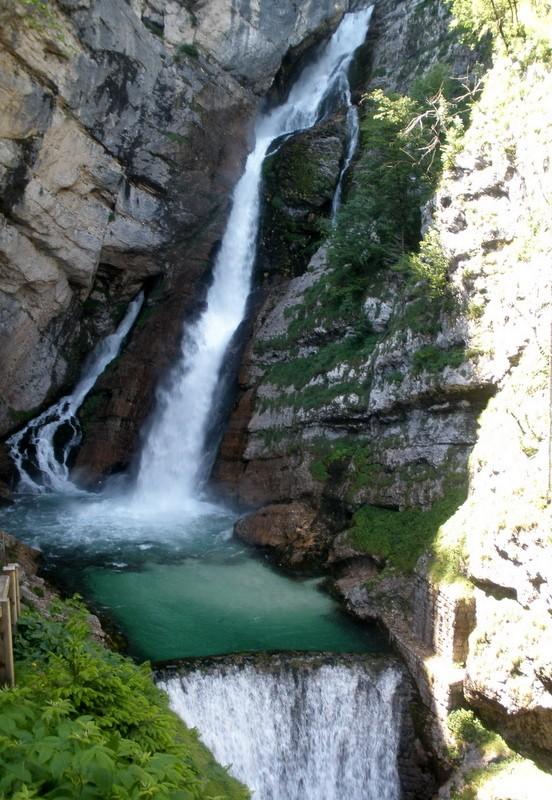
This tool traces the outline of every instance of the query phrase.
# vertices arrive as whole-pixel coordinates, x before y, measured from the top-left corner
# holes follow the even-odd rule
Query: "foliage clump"
[[[481,721],[472,710],[462,709],[458,709],[451,712],[447,719],[447,728],[453,740],[460,749],[466,743],[483,745],[492,741],[496,738],[496,734],[486,728]]]
[[[147,664],[139,668],[129,660],[90,641],[86,610],[77,602],[73,601],[53,608],[54,616],[48,619],[33,611],[26,611],[19,622],[16,646],[18,687],[0,692],[0,798],[18,800],[42,797],[62,799],[79,797],[83,800],[206,800],[210,798],[246,798],[248,794],[219,767],[198,740],[169,709],[167,698],[153,685]]]
[[[196,59],[199,58],[200,53],[198,48],[195,44],[191,43],[184,43],[177,46],[174,58],[177,62],[187,57]]]
[[[535,60],[548,61],[552,58],[551,28],[552,20],[552,6],[548,0],[449,0],[456,26],[461,32],[465,41],[474,45],[485,36],[490,36],[495,50],[517,58],[528,63]]]
[[[465,348],[461,347],[453,347],[446,349],[431,345],[427,345],[417,350],[412,357],[413,370],[415,374],[423,372],[435,373],[440,372],[447,367],[457,368],[468,359],[469,355]]]
[[[432,195],[442,171],[448,143],[459,138],[468,121],[470,105],[477,93],[477,86],[449,76],[446,67],[438,65],[414,83],[407,96],[375,90],[365,97],[361,127],[362,139],[362,154],[355,171],[355,180],[345,204],[338,215],[337,224],[330,238],[329,253],[330,263],[335,267],[349,267],[353,272],[372,271],[395,264],[406,254],[417,251],[420,238],[420,208]],[[421,254],[420,268],[429,260],[435,261],[436,242],[431,238],[426,245],[426,252]]]
[[[286,387],[302,388],[318,376],[325,375],[333,369],[345,363],[352,366],[363,363],[377,345],[378,337],[366,332],[359,331],[341,341],[330,343],[322,347],[312,355],[299,357],[275,364],[267,373],[266,381],[275,385]]]
[[[437,539],[440,526],[450,518],[466,498],[466,487],[451,488],[444,497],[433,504],[429,510],[411,509],[399,511],[367,505],[355,513],[350,534],[352,544],[367,553],[385,559],[388,565],[404,572],[411,571],[422,554],[431,550]]]

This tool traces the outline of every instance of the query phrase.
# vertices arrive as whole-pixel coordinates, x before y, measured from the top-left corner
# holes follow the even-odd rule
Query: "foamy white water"
[[[252,789],[254,800],[399,800],[401,794],[398,770],[398,754],[402,709],[400,693],[401,672],[391,666],[379,671],[359,662],[317,666],[307,663],[293,666],[283,661],[260,667],[252,664],[209,667],[177,676],[160,685],[169,695],[171,706],[189,726],[197,728],[203,741],[222,765],[230,765],[230,772]]]
[[[81,435],[76,416],[80,407],[102,373],[119,352],[122,344],[134,323],[143,303],[144,297],[142,291],[130,304],[123,319],[114,333],[108,336],[99,343],[84,366],[82,375],[74,390],[33,420],[23,429],[8,439],[12,457],[20,474],[20,490],[38,493],[49,491],[65,493],[75,493],[79,491],[69,479],[68,459],[72,449],[79,444]],[[65,441],[56,448],[55,436],[66,425]],[[33,474],[29,472],[31,462],[33,466]]]
[[[173,371],[168,385],[158,391],[156,411],[142,451],[135,491],[135,504],[145,509],[163,511],[185,504],[198,493],[201,484],[205,440],[222,363],[233,334],[244,318],[255,258],[259,219],[262,164],[272,142],[280,136],[311,127],[318,121],[323,101],[334,87],[347,81],[347,72],[354,53],[366,37],[372,8],[347,14],[315,62],[305,68],[294,85],[285,103],[260,118],[256,127],[256,144],[247,161],[245,171],[235,189],[232,209],[214,270],[213,283],[208,293],[206,310],[184,336],[180,359]]]

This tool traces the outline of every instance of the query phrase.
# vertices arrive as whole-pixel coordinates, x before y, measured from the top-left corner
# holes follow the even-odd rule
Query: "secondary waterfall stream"
[[[141,291],[130,304],[122,320],[116,330],[99,343],[83,367],[82,375],[72,393],[64,397],[33,420],[24,428],[7,440],[20,477],[20,488],[26,491],[39,492],[50,491],[75,493],[79,491],[70,480],[68,460],[74,447],[78,446],[81,436],[76,414],[99,377],[118,354],[142,307],[144,296]],[[65,437],[59,436],[65,427]]]
[[[10,440],[27,496],[1,513],[3,525],[43,551],[46,565],[69,591],[80,591],[102,610],[111,613],[126,635],[132,655],[155,660],[247,651],[301,650],[357,653],[386,652],[387,645],[376,630],[354,625],[320,589],[319,578],[287,578],[230,536],[235,514],[199,500],[205,473],[205,440],[220,372],[230,341],[244,317],[251,286],[259,224],[262,164],[275,140],[317,123],[333,96],[347,109],[349,138],[332,212],[339,206],[344,175],[351,162],[358,138],[358,121],[346,76],[354,53],[366,37],[372,9],[346,14],[335,33],[299,76],[283,104],[258,118],[255,145],[235,190],[230,217],[216,262],[204,312],[184,334],[180,358],[166,384],[158,390],[156,409],[145,440],[135,486],[129,496],[93,495],[77,490],[70,481],[68,455],[80,436],[74,415],[102,371],[117,352],[140,310],[142,298],[134,300],[118,330],[95,353],[76,389]],[[400,797],[397,758],[401,709],[399,668],[390,664],[371,665],[365,656],[328,660],[326,656],[284,656],[263,656],[270,669],[251,661],[198,667],[164,679],[173,707],[191,726],[196,726],[218,759],[254,790],[254,800],[396,800]],[[58,431],[64,426],[67,439],[60,443]],[[30,447],[34,471],[28,469]]]
[[[230,766],[231,772],[254,791],[254,800],[397,800],[401,795],[397,761],[403,704],[400,688],[402,672],[396,665],[368,664],[363,660],[347,657],[333,661],[315,656],[295,659],[272,656],[262,661],[251,659],[239,664],[227,661],[200,669],[180,670],[177,676],[161,675],[161,684],[168,693],[172,707],[189,725],[197,728],[219,762]]]

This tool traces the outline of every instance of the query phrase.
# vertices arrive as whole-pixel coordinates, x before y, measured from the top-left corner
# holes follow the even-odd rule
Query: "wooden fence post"
[[[19,564],[12,563],[3,568],[3,573],[9,577],[10,581],[10,597],[11,613],[12,629],[15,625],[20,615],[20,594],[19,571]]]
[[[0,681],[11,686],[15,685],[15,678],[13,652],[12,629],[12,604],[10,598],[11,576],[2,574],[0,578]]]

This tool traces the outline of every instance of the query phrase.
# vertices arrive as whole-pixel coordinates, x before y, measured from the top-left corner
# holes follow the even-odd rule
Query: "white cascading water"
[[[280,136],[311,127],[318,121],[323,101],[338,82],[346,81],[348,69],[354,53],[366,38],[372,8],[345,15],[340,25],[315,62],[305,68],[292,88],[285,103],[260,118],[256,127],[256,145],[248,158],[244,174],[236,186],[231,213],[214,270],[213,281],[207,297],[207,309],[183,338],[181,357],[171,376],[168,386],[159,390],[156,411],[142,451],[135,491],[135,503],[144,509],[169,510],[184,505],[198,494],[206,434],[221,366],[232,336],[244,318],[255,259],[260,207],[260,190],[263,162],[272,142]]]
[[[352,102],[352,98],[349,84],[346,80],[343,92],[343,96],[347,109],[347,151],[346,155],[332,203],[332,208],[331,219],[335,223],[337,214],[341,206],[344,179],[351,165],[357,149],[358,145],[360,131],[359,116],[358,109]]]
[[[142,306],[144,297],[141,291],[130,304],[123,319],[114,333],[108,336],[99,343],[84,366],[83,374],[72,393],[64,397],[32,421],[23,429],[7,440],[11,450],[11,454],[19,473],[21,490],[38,493],[53,491],[64,493],[73,493],[79,491],[69,479],[69,468],[67,463],[71,450],[80,442],[80,431],[76,418],[76,414],[99,377],[110,363],[118,354],[124,340],[133,325]],[[55,438],[57,433],[63,426],[67,426],[69,432],[60,448],[56,448]],[[33,473],[38,472],[35,480],[28,470],[27,464],[30,459],[34,467]]]
[[[401,794],[398,770],[398,754],[402,709],[400,692],[401,672],[396,667],[388,666],[379,672],[360,662],[313,666],[307,662],[304,666],[294,667],[282,662],[270,668],[234,665],[196,670],[173,677],[159,685],[168,693],[171,706],[188,725],[195,728],[220,763],[230,766],[231,773],[251,789],[255,800],[399,800]]]

